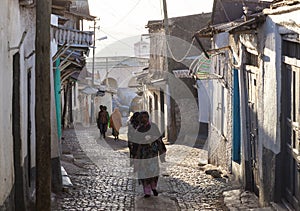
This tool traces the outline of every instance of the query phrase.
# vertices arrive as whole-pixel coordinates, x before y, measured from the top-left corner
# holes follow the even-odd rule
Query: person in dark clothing
[[[105,111],[107,115],[108,123],[106,125],[105,131],[106,133],[108,126],[109,128],[110,120],[110,116],[108,112],[107,111],[107,106],[103,106],[103,110]]]
[[[100,138],[102,135],[104,139],[106,136],[105,134],[107,130],[109,118],[109,115],[107,111],[106,110],[106,106],[101,105],[99,106],[100,110],[98,113],[97,121],[97,125],[100,131]]]

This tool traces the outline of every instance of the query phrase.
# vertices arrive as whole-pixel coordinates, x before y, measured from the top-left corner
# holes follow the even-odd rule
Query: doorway
[[[14,166],[14,170],[15,178],[14,176],[15,191],[14,195],[15,209],[18,210],[25,210],[25,204],[24,179],[23,174],[24,176],[24,170],[22,166],[21,157],[22,143],[21,136],[21,132],[20,103],[20,94],[21,96],[20,87],[20,54],[16,53],[13,57],[13,86],[12,109],[12,122],[13,142]]]
[[[282,108],[282,122],[281,126],[283,155],[284,155],[283,162],[283,175],[282,179],[283,183],[283,197],[299,211],[300,209],[300,145],[300,75],[300,43],[289,41],[291,40],[283,40],[282,53],[283,54],[282,65],[282,96],[281,100]]]

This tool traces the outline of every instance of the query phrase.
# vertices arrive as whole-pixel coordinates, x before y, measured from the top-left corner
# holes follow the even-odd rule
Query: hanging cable
[[[219,0],[220,3],[226,17],[229,22],[231,21],[226,11],[222,2],[222,0]]]
[[[170,54],[171,58],[177,62],[181,62],[184,61],[190,52],[194,42],[195,38],[193,38],[189,48],[183,57],[180,59],[175,58],[175,57],[169,45],[169,44],[168,40],[166,43],[168,50],[168,51]]]
[[[115,24],[113,24],[114,26],[115,27],[124,21],[129,14],[136,8],[141,1],[142,0],[138,0],[134,6],[126,13],[128,14],[126,14]]]

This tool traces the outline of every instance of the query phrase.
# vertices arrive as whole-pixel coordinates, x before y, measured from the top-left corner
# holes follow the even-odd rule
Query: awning
[[[106,87],[104,87],[100,86],[99,88],[95,88],[88,86],[84,87],[83,89],[79,90],[81,93],[88,95],[92,95],[101,96],[101,97],[105,95],[106,91],[107,93]]]
[[[208,59],[206,56],[204,52],[195,60],[195,61],[191,66],[189,71],[189,75],[192,76],[196,77],[196,78],[201,80],[206,79],[210,79],[215,78],[211,73],[210,75],[211,61],[211,56],[213,56],[209,53],[207,53],[208,57]]]
[[[189,69],[182,69],[180,70],[175,70],[171,71],[173,72],[175,77],[178,78],[192,78],[192,74],[191,76],[190,71]]]
[[[89,48],[87,46],[69,45],[65,44],[65,45],[60,46],[56,54],[52,57],[53,65],[54,68],[58,68],[61,72],[61,82],[63,82],[67,79],[74,73],[78,73],[84,68],[86,64],[86,60],[84,54],[86,54],[89,52]],[[61,59],[58,67],[56,67],[55,63],[57,59]]]
[[[147,68],[143,68],[142,71],[132,72],[133,76],[135,77],[138,84],[140,87],[143,84],[145,84],[149,82],[150,81],[149,74],[149,67],[145,67]]]
[[[208,26],[202,29],[195,33],[194,37],[211,37],[215,34],[221,33],[224,32],[234,33],[238,31],[244,31],[242,32],[248,31],[253,33],[252,29],[253,30],[257,28],[259,24],[265,21],[265,16],[261,11],[260,13],[256,13],[251,15],[246,19],[242,18],[230,22],[213,25]]]
[[[85,62],[86,60],[84,54],[88,55],[89,51],[89,47],[85,45],[84,46],[80,45],[71,45],[66,44],[62,45],[59,45],[59,49],[55,55],[51,58],[54,64],[59,57],[61,60],[59,68],[62,71],[71,65],[83,68],[85,66]]]
[[[98,90],[98,89],[87,86],[88,87],[86,87],[79,91],[81,92],[88,95],[96,94]]]

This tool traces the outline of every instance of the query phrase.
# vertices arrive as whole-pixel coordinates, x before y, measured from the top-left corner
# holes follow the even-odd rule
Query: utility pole
[[[168,47],[169,43],[168,42],[170,34],[169,30],[169,26],[167,8],[167,4],[166,0],[163,0],[164,22],[163,20],[164,25],[165,35],[165,49],[166,47],[165,54],[165,67],[167,70],[167,84],[168,96],[170,104],[168,112],[168,123],[169,127],[167,129],[168,142],[175,142],[177,137],[176,122],[175,103],[175,101],[172,96],[172,87],[170,82],[171,79],[170,74],[172,74],[172,66],[168,57]]]
[[[92,68],[92,86],[94,86],[94,75],[95,59],[95,51],[96,45],[95,47],[96,43],[96,28],[100,29],[98,28],[100,27],[96,27],[96,19],[94,19],[94,26],[92,27],[94,32],[93,47],[93,53]]]
[[[51,211],[51,120],[50,122],[51,116],[51,93],[50,74],[52,74],[50,60],[50,30],[51,10],[52,0],[44,0],[42,1],[36,1],[36,39],[35,43],[36,55],[35,61],[36,81],[36,107],[35,111],[36,117],[36,210]]]
[[[95,47],[96,41],[96,28],[100,29],[98,28],[100,27],[96,27],[96,21],[100,19],[94,19],[94,26],[89,28],[93,28],[94,34],[93,45],[93,49],[92,66],[92,88],[94,88],[94,75],[95,69],[94,71],[95,67],[95,51],[96,45]],[[92,124],[94,121],[94,96],[92,93],[91,98],[91,112],[90,123]]]
[[[168,36],[169,34],[169,27],[168,20],[167,5],[166,0],[163,0],[163,4],[164,16],[164,23],[165,35]]]

